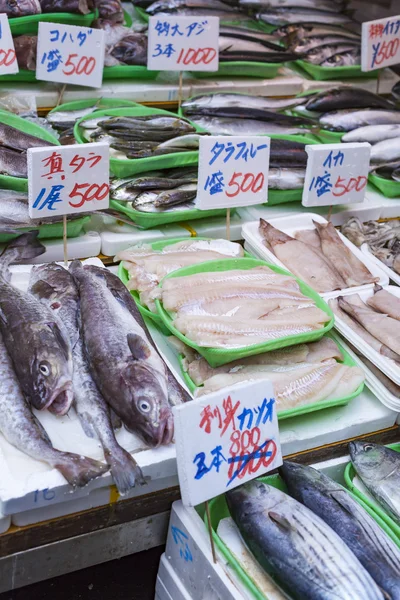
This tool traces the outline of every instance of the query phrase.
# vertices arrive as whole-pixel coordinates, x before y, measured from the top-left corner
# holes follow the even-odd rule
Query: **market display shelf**
[[[46,22],[63,24],[89,27],[98,16],[98,10],[85,15],[65,12],[49,13],[45,13],[13,18],[9,18],[9,21],[11,32],[14,37],[20,35],[32,35],[37,34],[39,22]]]

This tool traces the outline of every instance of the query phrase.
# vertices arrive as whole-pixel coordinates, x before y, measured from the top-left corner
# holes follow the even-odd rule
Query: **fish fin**
[[[92,480],[104,474],[110,469],[109,465],[90,458],[66,452],[59,452],[56,460],[54,460],[53,466],[58,469],[72,487],[84,487]]]
[[[37,296],[39,298],[44,298],[49,299],[55,294],[55,290],[53,286],[51,286],[47,281],[39,280],[30,288],[30,292]]]
[[[375,283],[374,288],[374,293],[376,293],[382,290],[383,289],[382,286],[378,285],[380,284]]]
[[[67,340],[66,336],[63,333],[58,323],[54,322],[50,322],[46,323],[47,325],[52,331],[59,345],[65,353],[67,357],[70,353],[70,345]]]
[[[276,511],[269,511],[268,514],[269,518],[276,524],[282,528],[286,530],[290,530],[296,532],[297,532],[296,528],[290,523],[288,519],[280,514],[275,512]]]
[[[37,238],[39,231],[32,231],[23,234],[11,241],[5,249],[0,258],[0,274],[4,277],[8,270],[9,265],[13,262],[18,262],[24,260],[29,260],[43,254],[46,250],[46,249]]]
[[[140,335],[133,333],[129,333],[127,336],[127,340],[129,348],[134,358],[138,360],[149,358],[151,354],[151,350],[147,343],[143,339]]]
[[[112,426],[112,427],[114,430],[119,429],[122,427],[122,421],[121,419],[111,407],[110,408],[110,418]]]
[[[330,497],[338,504],[339,504],[341,508],[347,512],[350,516],[354,517],[354,514],[343,501],[342,496],[342,492],[334,491],[330,491],[332,492],[329,492]]]
[[[146,482],[141,469],[135,460],[128,451],[118,445],[117,447],[113,448],[112,452],[105,452],[105,457],[107,462],[110,467],[114,482],[121,496],[125,495],[130,489],[134,488],[136,483],[144,486]]]
[[[167,367],[168,385],[168,399],[170,406],[175,406],[180,405],[187,402],[191,400],[191,398],[184,388],[178,383],[172,374]]]

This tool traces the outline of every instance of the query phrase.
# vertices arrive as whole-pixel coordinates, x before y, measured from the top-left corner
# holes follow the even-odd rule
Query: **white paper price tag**
[[[148,55],[147,66],[149,70],[186,71],[217,71],[219,58],[219,17],[202,17],[172,16],[162,15],[150,17],[148,32]]]
[[[371,147],[369,143],[349,143],[343,144],[310,145],[306,146],[308,158],[302,201],[303,206],[325,206],[363,202],[367,185],[369,168]]]
[[[265,136],[205,136],[200,138],[198,184],[196,207],[203,211],[218,208],[240,207],[258,204],[267,202],[267,193],[270,147],[270,138]]]
[[[15,50],[14,44],[11,32],[7,15],[4,13],[0,13],[0,75],[11,74],[18,73],[19,70]]]
[[[38,33],[36,79],[97,88],[102,85],[105,46],[105,34],[103,30],[45,22],[40,22]]]
[[[393,65],[400,63],[400,15],[398,16],[390,17],[362,23],[361,58],[361,67],[362,71],[369,71]]]
[[[29,214],[31,218],[43,218],[74,213],[88,212],[108,208],[109,204],[109,145],[103,142],[80,145],[55,146],[40,148],[33,148],[28,150]]]
[[[234,488],[281,465],[282,461],[274,393],[271,382],[266,380],[241,384],[203,397],[186,404],[174,407],[175,433],[178,473],[183,503],[193,506]]]

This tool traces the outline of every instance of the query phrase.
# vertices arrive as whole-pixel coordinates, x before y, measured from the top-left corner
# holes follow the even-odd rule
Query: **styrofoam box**
[[[259,221],[245,224],[242,229],[242,235],[249,249],[255,253],[261,258],[267,261],[277,265],[290,271],[289,267],[281,262],[265,245],[262,237],[259,231]],[[322,223],[327,223],[326,219],[314,213],[305,213],[287,217],[272,219],[267,221],[277,229],[291,236],[296,232],[301,230],[314,229],[313,220]],[[364,254],[342,234],[337,232],[343,242],[351,251],[370,271],[375,277],[379,277],[379,285],[384,286],[389,285],[389,277],[377,264]],[[319,294],[326,299],[348,294],[357,293],[367,289],[373,289],[373,284],[368,284],[324,293]]]
[[[157,578],[156,591],[161,588],[158,593],[162,598],[161,587],[162,583],[164,590],[167,590],[173,600],[191,600],[191,597],[188,593],[185,587],[179,579],[174,570],[170,562],[166,558],[164,553],[161,557]]]
[[[159,577],[157,577],[156,584],[155,596],[155,600],[175,600],[175,599],[168,591],[166,587]],[[179,596],[176,600],[180,600]]]
[[[400,386],[400,367],[391,359],[380,354],[375,350],[343,321],[340,317],[335,314],[335,328],[368,359],[393,381]],[[360,297],[365,303],[374,293],[373,289],[369,289],[359,292]],[[400,299],[400,287],[388,285],[385,289]]]
[[[217,550],[217,564],[213,564],[210,545],[209,534],[205,524],[194,508],[184,506],[181,501],[176,501],[172,506],[165,556],[179,579],[189,594],[192,600],[203,600],[210,597],[210,593],[217,594],[215,600],[247,599],[253,597],[228,565],[222,554]],[[349,456],[346,456],[311,465],[344,486],[344,471],[349,460]],[[180,548],[179,544],[175,543],[171,530],[172,527],[176,527],[189,537],[187,541],[193,560],[186,562],[179,552]],[[275,600],[274,595],[270,594],[267,600]],[[160,579],[163,579],[160,572]]]
[[[395,272],[395,271],[386,265],[380,260],[370,252],[367,242],[361,245],[361,252],[366,256],[372,261],[376,263],[378,267],[386,273],[390,280],[400,286],[400,275]]]

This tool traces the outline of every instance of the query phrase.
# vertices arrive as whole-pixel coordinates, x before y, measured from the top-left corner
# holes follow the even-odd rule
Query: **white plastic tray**
[[[242,229],[242,235],[250,250],[257,254],[260,258],[277,265],[290,271],[287,265],[284,264],[264,245],[262,236],[259,232],[259,221],[255,221],[244,225]],[[291,236],[297,231],[309,229],[315,229],[312,220],[322,223],[327,223],[326,219],[317,214],[311,213],[305,213],[282,218],[270,219],[269,222],[276,228]],[[379,277],[379,285],[384,286],[389,285],[389,277],[377,264],[366,256],[353,244],[344,236],[339,231],[338,233],[341,239],[345,244],[364,264],[374,276]],[[319,294],[325,299],[334,298],[341,295],[356,293],[368,289],[373,289],[373,284],[365,284],[367,285],[353,287]]]
[[[392,269],[386,265],[370,252],[367,242],[361,246],[361,252],[371,260],[377,264],[377,266],[385,272],[391,281],[395,282],[396,284],[400,286],[400,275],[398,274]]]
[[[400,386],[400,367],[391,359],[380,354],[369,345],[340,318],[335,313],[335,328],[368,359],[393,381]],[[367,289],[358,293],[364,302],[374,294],[373,289]],[[396,286],[391,286],[389,285],[384,287],[385,289],[400,299],[400,288]]]

